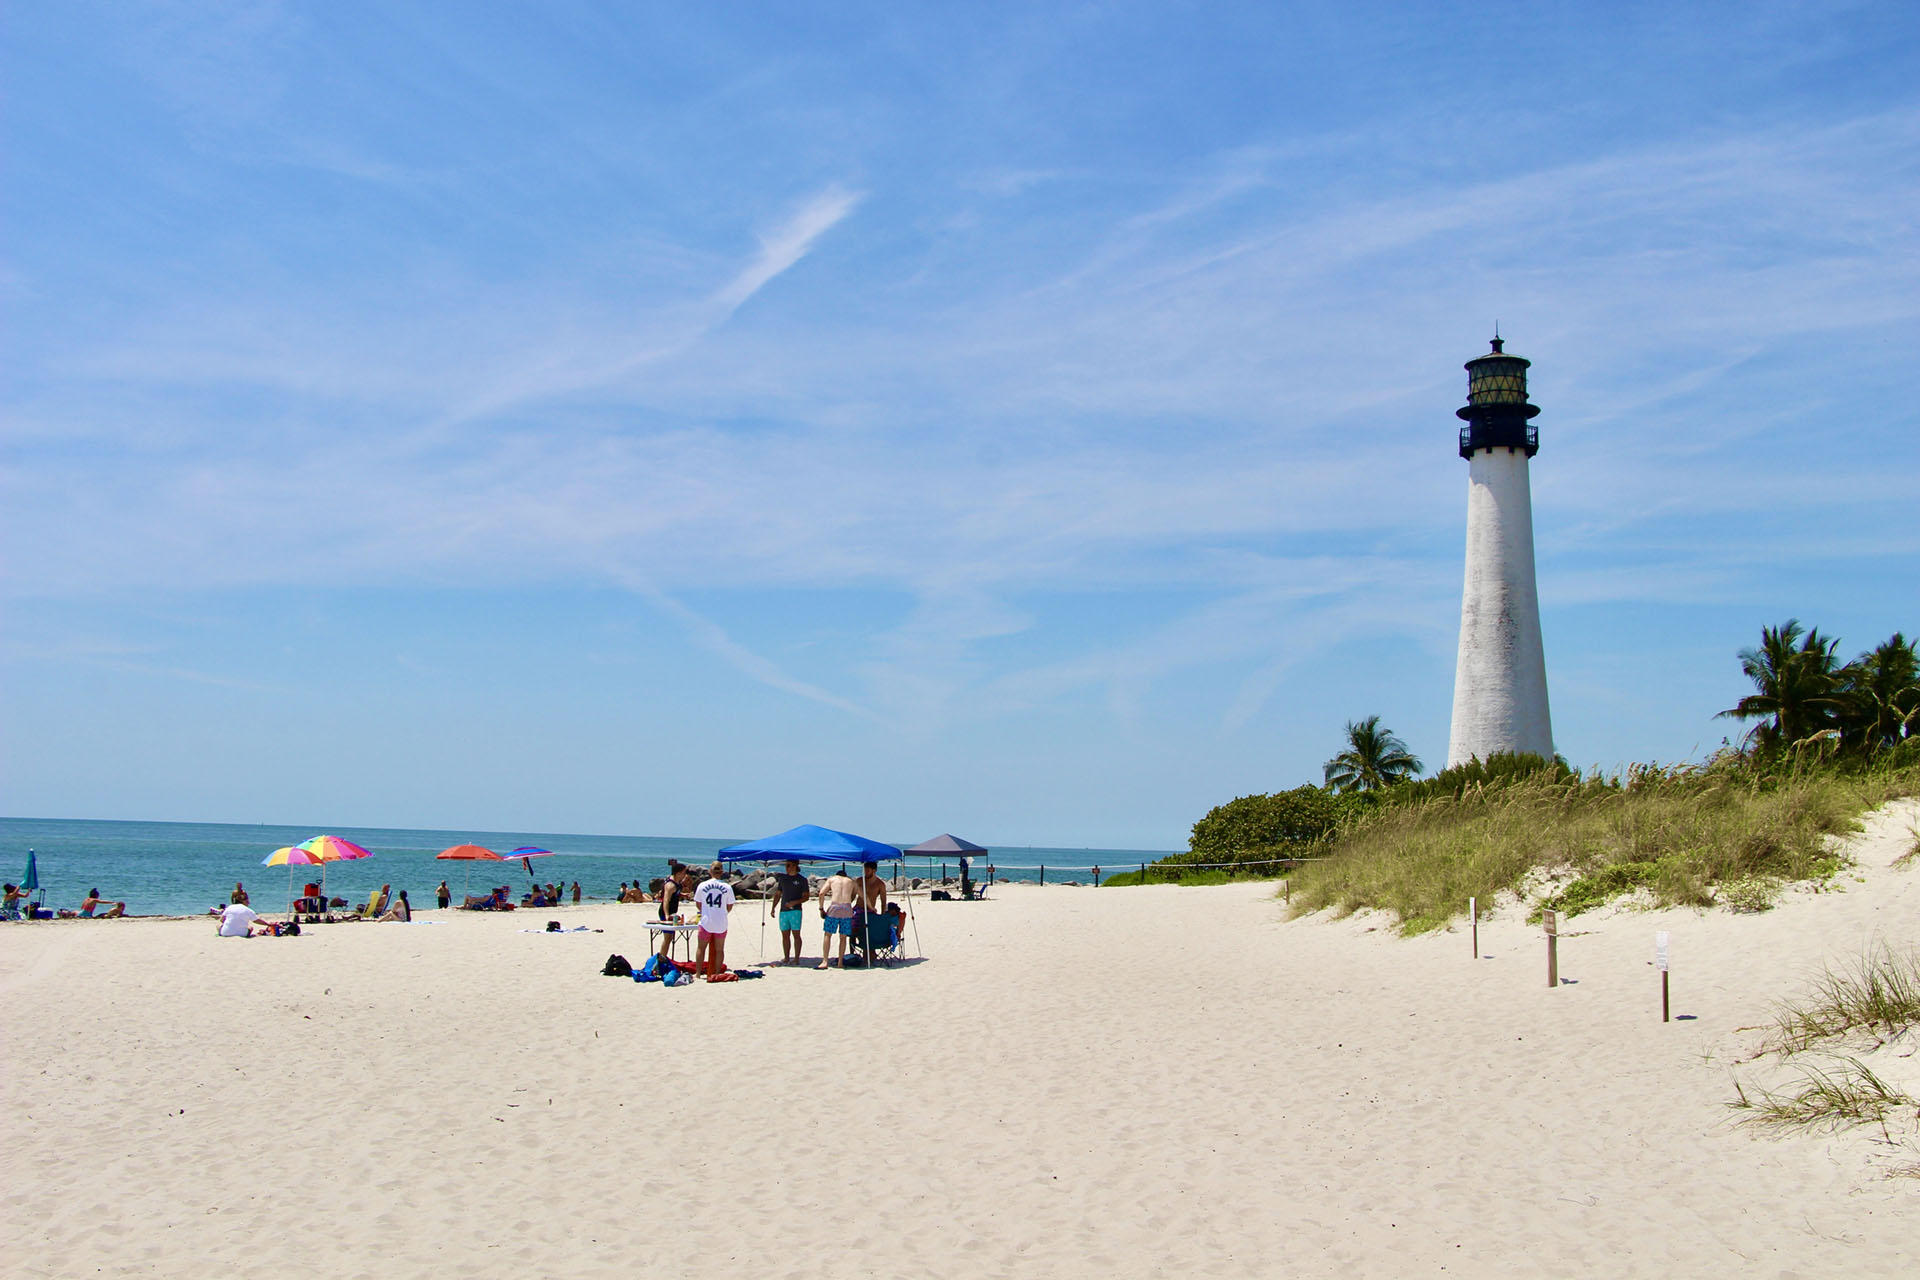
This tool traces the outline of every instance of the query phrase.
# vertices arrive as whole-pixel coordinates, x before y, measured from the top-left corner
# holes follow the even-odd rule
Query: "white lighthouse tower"
[[[1449,767],[1500,753],[1531,752],[1550,759],[1554,754],[1536,586],[1528,461],[1538,452],[1537,429],[1531,421],[1541,410],[1527,402],[1526,374],[1530,361],[1504,352],[1501,338],[1495,337],[1489,354],[1467,362],[1470,402],[1456,413],[1467,425],[1459,432],[1459,453],[1470,465],[1464,592],[1448,759]]]

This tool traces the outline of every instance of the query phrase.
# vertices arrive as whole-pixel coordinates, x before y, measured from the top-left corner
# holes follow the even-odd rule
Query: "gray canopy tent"
[[[903,851],[907,855],[927,856],[931,859],[957,858],[960,864],[962,900],[975,900],[976,896],[970,875],[969,858],[990,852],[987,848],[949,834],[942,834]]]

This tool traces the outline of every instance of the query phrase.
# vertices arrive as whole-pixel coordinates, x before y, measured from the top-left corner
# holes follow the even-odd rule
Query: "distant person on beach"
[[[230,903],[247,905],[251,902],[242,882],[237,882],[230,896]]]
[[[411,910],[407,891],[403,889],[399,892],[392,908],[377,918],[381,921],[388,921],[410,923],[411,917]]]
[[[839,938],[838,957],[843,968],[847,947],[852,934],[853,919],[856,913],[855,900],[860,886],[841,869],[824,882],[817,896],[823,914],[823,957],[816,969],[829,969],[834,939]]]
[[[700,910],[700,923],[696,954],[696,970],[704,964],[709,979],[726,971],[724,952],[731,910],[737,901],[734,890],[723,878],[723,866],[717,862],[711,865],[708,879],[700,883],[694,891],[694,899]]]
[[[84,917],[105,919],[123,916],[125,912],[125,902],[113,902],[109,909],[95,917],[94,913],[100,906],[105,905],[105,900],[101,898],[98,889],[94,887],[80,907],[80,915]]]
[[[800,871],[799,861],[790,859],[785,864],[785,871],[774,876],[776,887],[772,899],[777,910],[778,926],[781,936],[783,964],[797,964],[803,959],[803,910],[810,888],[807,878]]]
[[[443,910],[449,907],[451,899],[450,888],[444,879],[437,888],[437,897],[438,907]]]
[[[222,910],[217,932],[221,937],[245,937],[254,936],[253,928],[260,918],[258,913],[247,903],[231,903]]]
[[[972,883],[970,876],[970,860],[963,855],[958,858],[958,863],[960,875],[960,887],[963,900],[971,900],[974,895]]]
[[[30,896],[29,891],[22,889],[11,883],[6,883],[4,887],[4,907],[6,919],[17,919],[26,911],[30,909]]]
[[[572,900],[575,905],[580,905],[582,898],[582,888],[580,882],[576,881],[572,882],[571,891]]]

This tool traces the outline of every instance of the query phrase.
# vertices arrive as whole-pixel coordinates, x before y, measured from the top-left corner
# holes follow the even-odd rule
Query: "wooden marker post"
[[[1543,922],[1547,940],[1547,980],[1550,988],[1556,988],[1559,984],[1557,966],[1557,913],[1549,908],[1543,912]]]
[[[1470,910],[1471,932],[1473,952],[1473,957],[1476,961],[1479,957],[1477,939],[1477,898],[1470,897],[1469,902]]]
[[[1662,1020],[1664,1024],[1670,1020],[1669,968],[1669,934],[1665,931],[1657,931],[1655,942],[1655,962],[1661,976]]]

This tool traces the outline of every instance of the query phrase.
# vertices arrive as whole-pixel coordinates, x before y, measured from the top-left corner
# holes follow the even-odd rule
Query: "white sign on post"
[[[1669,971],[1669,933],[1665,931],[1657,931],[1655,941],[1655,962],[1657,969],[1664,973]]]

